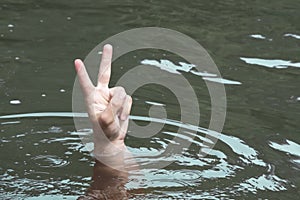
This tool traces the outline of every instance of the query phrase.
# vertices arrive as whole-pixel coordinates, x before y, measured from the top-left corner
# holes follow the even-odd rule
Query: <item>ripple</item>
[[[240,138],[220,133],[200,127],[184,123],[174,120],[153,118],[141,116],[130,116],[130,119],[140,121],[161,123],[175,127],[183,128],[183,133],[179,133],[170,131],[163,131],[153,137],[149,138],[149,143],[145,146],[141,145],[138,147],[127,146],[129,150],[140,167],[140,172],[131,174],[130,180],[138,180],[130,182],[125,186],[129,189],[146,188],[159,188],[164,189],[169,188],[181,190],[180,188],[188,186],[198,187],[200,185],[206,188],[206,192],[213,194],[217,191],[211,186],[211,181],[235,180],[231,185],[222,188],[218,188],[218,192],[225,191],[229,191],[237,193],[247,191],[255,194],[259,191],[282,191],[287,189],[288,185],[287,181],[279,177],[273,172],[270,175],[270,164],[259,158],[259,153]],[[86,129],[75,132],[70,132],[66,135],[52,134],[51,137],[56,136],[53,138],[45,137],[40,140],[39,146],[48,145],[52,146],[60,143],[69,149],[63,153],[67,157],[73,155],[75,151],[82,153],[83,149],[91,151],[93,147],[86,148],[82,143],[78,136],[88,136],[92,133],[90,129]],[[55,155],[39,155],[31,158],[35,164],[42,168],[58,168],[67,166],[71,163],[65,159]],[[1,119],[48,117],[87,117],[87,113],[31,113],[0,116]],[[288,140],[286,145],[282,145],[271,142],[269,145],[273,148],[288,152],[294,155],[298,152],[298,144]],[[180,145],[180,141],[187,141],[191,143],[190,148],[186,148],[182,150],[181,154],[175,153],[163,154],[167,146],[171,144],[176,145]],[[210,138],[217,138],[222,145],[227,147],[226,151],[217,144],[213,149],[208,149],[206,144],[214,143]],[[164,162],[173,162],[168,167],[161,169],[157,169],[156,164]],[[84,156],[73,162],[80,163],[89,162],[89,153]],[[175,136],[180,139],[176,141],[171,141]],[[47,133],[52,132],[48,130],[42,133]],[[253,173],[253,167],[255,167],[255,173]],[[50,126],[50,129],[57,129]],[[203,153],[207,155],[204,158]]]
[[[69,163],[69,162],[55,155],[40,155],[30,158],[36,162],[34,163],[40,167],[45,168],[51,168],[64,167],[68,165]]]

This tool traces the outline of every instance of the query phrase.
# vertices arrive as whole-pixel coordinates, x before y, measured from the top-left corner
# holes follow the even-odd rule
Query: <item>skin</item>
[[[75,67],[86,104],[88,115],[93,127],[94,135],[94,155],[96,159],[93,176],[93,182],[87,193],[87,198],[81,197],[78,199],[88,199],[92,196],[98,199],[104,198],[103,195],[112,195],[108,198],[113,199],[112,196],[116,197],[116,199],[126,198],[126,193],[124,193],[124,186],[128,178],[128,165],[123,164],[127,154],[124,141],[128,127],[129,116],[132,104],[132,98],[128,95],[127,95],[123,87],[117,87],[109,88],[109,83],[111,75],[111,66],[113,49],[111,45],[108,44],[103,47],[102,56],[98,77],[98,81],[95,87],[90,79],[83,62],[79,58],[74,61]],[[109,193],[113,191],[113,194]]]

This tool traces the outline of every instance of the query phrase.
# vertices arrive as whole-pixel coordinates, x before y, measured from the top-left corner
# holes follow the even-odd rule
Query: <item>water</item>
[[[2,0],[0,4],[0,120],[1,142],[0,189],[3,199],[50,199],[65,198],[74,199],[83,194],[90,185],[94,161],[81,143],[78,135],[87,133],[75,131],[72,118],[71,99],[75,74],[72,63],[75,57],[83,58],[98,43],[112,35],[131,28],[147,26],[160,26],[176,30],[191,36],[206,48],[218,66],[223,79],[215,79],[213,75],[197,74],[187,62],[167,52],[155,51],[135,51],[115,61],[111,86],[115,83],[122,74],[131,67],[143,62],[170,72],[170,76],[185,75],[200,96],[201,121],[199,125],[185,126],[180,122],[177,101],[171,93],[155,86],[147,86],[134,93],[134,104],[131,118],[139,123],[148,123],[148,109],[150,105],[166,107],[168,112],[168,123],[160,133],[150,138],[140,139],[129,135],[125,142],[142,165],[148,165],[156,162],[175,161],[172,165],[160,170],[151,167],[142,169],[141,174],[133,174],[126,186],[133,199],[145,197],[149,199],[168,198],[199,199],[243,198],[298,199],[300,183],[299,174],[300,167],[299,102],[299,48],[300,28],[298,24],[300,3],[294,0],[265,2],[225,1],[112,1],[42,1]],[[207,129],[210,118],[210,100],[204,80],[225,83],[228,104],[225,126],[213,151],[203,158],[198,157],[204,134],[215,134]],[[183,155],[171,155],[161,160],[152,159],[151,156],[157,154],[168,144],[178,128],[183,126],[188,136],[181,139],[192,141],[191,147],[184,150]],[[160,124],[162,119],[156,118],[155,123]],[[195,136],[194,130],[199,131]]]

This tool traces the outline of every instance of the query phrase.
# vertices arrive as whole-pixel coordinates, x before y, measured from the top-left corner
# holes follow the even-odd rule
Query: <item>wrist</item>
[[[95,143],[95,147],[93,153],[94,158],[98,161],[102,163],[107,166],[120,170],[124,168],[124,163],[126,151],[126,147],[123,140],[123,142],[114,143],[112,142],[109,143],[104,146],[101,145],[101,146]]]

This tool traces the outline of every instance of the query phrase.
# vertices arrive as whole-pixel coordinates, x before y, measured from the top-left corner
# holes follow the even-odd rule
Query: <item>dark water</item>
[[[148,26],[155,26],[173,29],[192,37],[204,46],[216,63],[224,79],[233,81],[225,85],[227,97],[227,114],[224,128],[217,144],[204,158],[198,158],[197,151],[201,148],[200,137],[207,133],[207,129],[199,129],[190,148],[181,155],[173,155],[167,158],[175,163],[163,169],[148,169],[142,170],[143,177],[132,177],[126,186],[133,199],[145,198],[149,199],[168,198],[197,199],[205,198],[210,199],[245,198],[298,199],[300,183],[299,173],[300,167],[300,138],[299,134],[300,104],[299,80],[300,70],[300,35],[299,14],[300,2],[295,0],[277,1],[157,1],[66,1],[0,0],[0,115],[28,114],[24,116],[1,117],[0,122],[1,153],[0,178],[0,192],[3,199],[19,199],[36,197],[40,199],[57,199],[65,197],[73,199],[83,194],[91,183],[93,160],[82,144],[75,129],[72,117],[72,91],[75,75],[72,63],[74,58],[79,57],[83,58],[99,43],[112,35],[133,28]],[[138,154],[152,155],[164,148],[181,124],[178,120],[177,102],[171,94],[165,94],[163,89],[152,85],[138,90],[134,96],[134,104],[132,113],[139,122],[148,122],[143,116],[148,116],[149,101],[164,104],[168,109],[170,122],[160,133],[151,138],[143,139],[128,136],[126,141],[131,151]],[[144,61],[165,60],[177,64],[178,58],[165,52],[155,51],[136,51],[122,57],[114,63],[112,86],[126,70]],[[187,72],[187,77],[200,96],[201,122],[185,129],[207,128],[210,118],[210,101],[205,82],[200,77]],[[141,161],[150,163],[155,161],[150,159]]]

